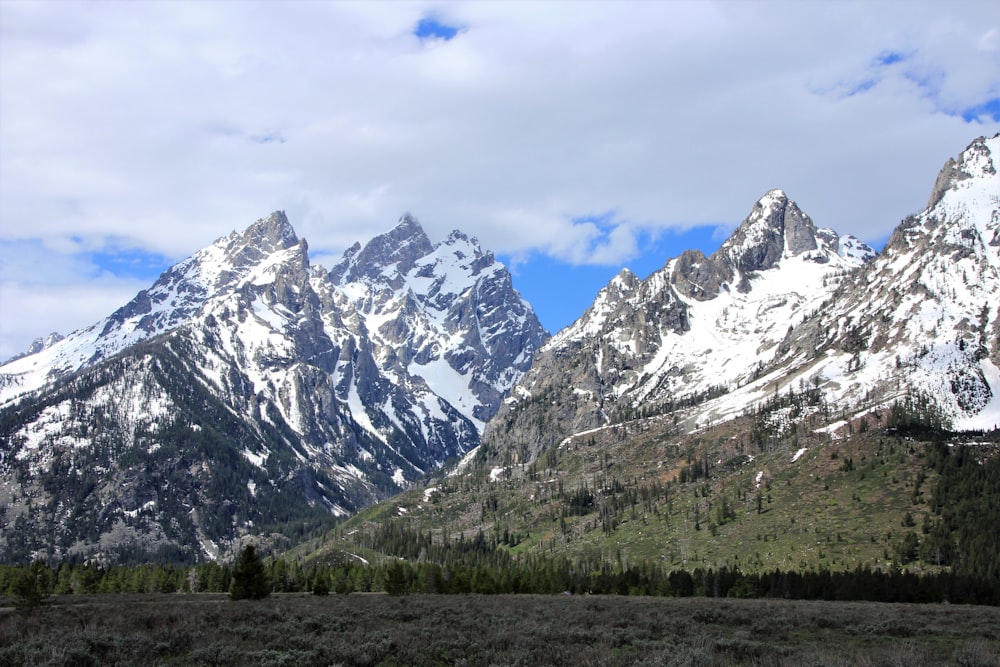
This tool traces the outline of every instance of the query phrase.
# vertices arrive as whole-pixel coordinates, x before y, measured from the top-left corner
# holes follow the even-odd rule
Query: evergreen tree
[[[17,608],[29,612],[47,602],[51,592],[51,571],[42,563],[36,561],[16,578],[12,586],[12,591],[14,595],[14,603]]]
[[[312,585],[312,595],[323,596],[329,595],[330,591],[330,587],[328,577],[325,572],[318,572],[316,575]]]
[[[385,576],[385,591],[390,595],[398,596],[406,594],[407,590],[407,579],[403,561],[395,560],[388,565]]]
[[[248,545],[243,548],[233,569],[231,577],[232,581],[229,592],[232,600],[250,599],[261,599],[266,597],[270,594],[271,588],[264,566],[253,545]]]

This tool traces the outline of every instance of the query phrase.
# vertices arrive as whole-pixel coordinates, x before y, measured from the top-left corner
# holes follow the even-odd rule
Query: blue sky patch
[[[874,87],[878,84],[878,80],[874,79],[868,79],[861,82],[855,86],[846,93],[846,96],[849,97],[866,92]]]
[[[40,239],[0,240],[0,280],[28,284],[54,284],[60,281],[74,282],[105,277],[151,283],[174,262],[159,253],[145,251],[138,248],[116,245],[112,242],[100,250],[89,250],[80,237],[71,237],[67,240],[77,244],[75,251],[71,245],[56,251]],[[49,266],[49,270],[39,271],[38,266]]]
[[[879,65],[888,66],[901,62],[907,58],[904,55],[898,52],[890,51],[885,51],[877,56],[876,61]]]
[[[429,16],[421,19],[414,28],[413,34],[422,41],[430,39],[438,39],[446,41],[453,39],[459,33],[459,28],[445,24],[434,17]]]
[[[1000,98],[993,98],[980,105],[964,110],[961,114],[962,118],[967,122],[971,122],[976,121],[984,117],[1000,122]]]
[[[105,250],[93,252],[85,255],[101,272],[106,272],[121,278],[127,278],[154,281],[173,263],[164,256],[136,248],[110,248]]]
[[[648,275],[664,266],[668,260],[689,249],[699,249],[707,255],[719,248],[721,242],[717,226],[701,226],[682,231],[664,231],[655,239],[647,236],[639,240],[640,256],[622,266],[575,265],[540,254],[534,254],[526,261],[513,265],[510,257],[499,257],[511,269],[513,284],[523,297],[531,303],[543,326],[553,334],[574,322],[592,303],[597,294],[622,268],[627,267],[639,277],[645,279]]]

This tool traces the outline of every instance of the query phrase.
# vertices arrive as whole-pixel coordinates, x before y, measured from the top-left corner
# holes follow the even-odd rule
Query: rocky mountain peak
[[[408,213],[400,217],[397,225],[391,230],[375,237],[362,247],[351,247],[329,273],[331,280],[336,283],[344,283],[360,281],[373,282],[389,282],[391,286],[398,287],[402,276],[414,266],[417,260],[433,251],[434,247],[417,219]]]
[[[298,238],[284,211],[275,211],[266,218],[259,219],[251,225],[244,232],[233,234],[239,241],[239,245],[252,246],[262,252],[267,253],[282,249],[286,249],[298,243]]]
[[[978,137],[956,158],[949,158],[937,176],[927,209],[919,215],[908,216],[894,231],[886,245],[885,251],[907,253],[917,249],[928,249],[940,255],[959,256],[978,251],[984,255],[984,259],[996,267],[1000,267],[1000,216],[995,211],[1000,202],[1000,177],[997,170],[997,163],[1000,158],[1000,133],[991,138]]]
[[[765,216],[769,217],[773,211],[780,211],[786,207],[791,201],[783,190],[779,188],[774,188],[765,193],[755,204],[754,208],[763,211]]]
[[[447,248],[452,252],[464,256],[468,254],[472,254],[478,256],[482,255],[483,251],[480,246],[477,238],[471,237],[458,230],[453,230],[437,247]]]
[[[716,264],[723,264],[739,278],[737,289],[742,292],[749,290],[749,280],[756,272],[773,268],[783,257],[794,256],[817,249],[817,230],[811,219],[781,189],[772,189],[758,200],[748,216],[712,257]]]
[[[1000,417],[1000,323],[996,310],[1000,283],[1000,184],[995,157],[1000,154],[1000,134],[990,139],[977,138],[956,158],[948,159],[936,179],[927,210],[906,217],[895,229],[878,257],[844,281],[827,306],[790,334],[783,361],[812,357],[810,375],[832,378],[828,386],[819,384],[842,404],[853,404],[875,394],[886,404],[908,389],[926,393],[958,429],[994,429]],[[841,239],[844,256],[858,248]]]
[[[450,232],[444,243],[450,245],[460,243],[466,243],[474,246],[478,246],[478,239],[474,237],[471,238],[463,232],[457,229]]]
[[[817,229],[810,218],[781,190],[771,190],[756,202],[748,216],[718,251],[707,257],[701,250],[688,250],[642,281],[625,269],[598,293],[592,305],[577,321],[554,336],[536,356],[534,364],[487,427],[483,440],[486,453],[515,447],[521,460],[529,460],[545,447],[558,444],[564,437],[642,414],[654,414],[681,404],[694,405],[741,386],[750,386],[780,350],[788,329],[822,307],[844,278],[876,255],[867,245],[829,229]]]
[[[811,219],[782,190],[776,189],[768,192],[757,202],[748,216],[720,250],[752,251],[767,245],[765,255],[773,258],[756,267],[756,270],[767,269],[787,251],[788,255],[794,256],[816,248],[816,229]]]
[[[997,174],[997,169],[995,161],[997,157],[990,148],[989,141],[996,145],[1000,132],[989,140],[984,137],[978,137],[962,152],[957,160],[950,158],[945,162],[936,179],[928,204],[927,208],[932,208],[937,205],[948,191],[956,189],[963,181],[979,178],[988,178]]]
[[[332,273],[310,270],[306,241],[298,239],[280,210],[218,240],[170,268],[114,314],[25,359],[0,366],[0,412],[6,410],[0,443],[14,443],[0,455],[0,489],[18,483],[20,498],[58,498],[63,472],[47,464],[55,456],[72,468],[95,473],[92,493],[74,498],[73,525],[40,519],[34,500],[7,505],[6,521],[19,518],[33,541],[10,542],[0,530],[0,555],[16,559],[46,547],[53,553],[93,554],[128,542],[152,551],[168,543],[192,559],[215,558],[247,532],[270,531],[280,507],[280,527],[349,513],[390,494],[479,444],[482,429],[548,337],[528,303],[515,291],[506,268],[461,231],[434,247],[414,216],[404,215],[393,229],[347,251]],[[225,508],[218,519],[191,507]]]
[[[733,282],[738,292],[745,293],[751,289],[751,279],[760,272],[773,268],[784,258],[795,257],[819,250],[815,260],[823,263],[840,254],[840,237],[830,229],[818,230],[809,217],[780,188],[769,191],[755,203],[750,213],[718,250],[709,257],[696,250],[686,251],[673,262],[671,281],[678,292],[688,298],[703,301],[713,299]],[[852,251],[853,254],[865,255],[863,250]]]

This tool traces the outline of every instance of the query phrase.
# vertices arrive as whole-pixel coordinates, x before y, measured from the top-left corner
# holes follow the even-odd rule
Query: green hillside
[[[814,419],[803,419],[779,433],[762,431],[760,413],[689,435],[674,434],[672,420],[663,417],[637,420],[572,438],[527,464],[510,457],[504,466],[472,462],[464,472],[431,479],[382,504],[364,510],[324,538],[298,550],[297,556],[311,563],[383,562],[386,557],[401,557],[415,562],[441,560],[447,545],[495,550],[494,563],[534,563],[552,560],[617,571],[653,566],[661,571],[727,569],[747,573],[873,570],[931,575],[950,572],[956,564],[964,574],[980,573],[998,580],[997,555],[1000,548],[1000,471],[997,434],[973,438],[940,431],[936,424],[900,419],[900,412],[888,410],[831,430]],[[968,553],[984,554],[973,564]]]

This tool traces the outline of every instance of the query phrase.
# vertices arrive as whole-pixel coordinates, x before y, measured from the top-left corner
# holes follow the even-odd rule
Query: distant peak
[[[461,231],[456,229],[449,234],[445,242],[447,244],[453,244],[457,242],[463,242],[478,246],[478,239],[474,237],[470,238],[468,235]]]
[[[816,229],[811,219],[781,189],[772,189],[759,199],[748,216],[712,257],[726,257],[731,267],[739,271],[742,276],[738,289],[743,292],[750,287],[745,278],[749,273],[771,268],[786,254],[794,256],[817,248]]]
[[[612,280],[615,281],[631,284],[635,283],[638,279],[634,272],[627,267],[623,267],[619,272]]]
[[[399,248],[406,245],[413,244],[421,248],[428,248],[422,252],[428,252],[431,246],[429,239],[417,218],[408,212],[400,217],[396,226],[390,231],[376,237],[369,244]]]
[[[399,217],[396,229],[406,229],[423,231],[419,220],[409,212],[408,212]]]
[[[599,293],[605,295],[613,293],[620,295],[623,293],[632,291],[642,282],[629,268],[625,267],[619,271]]]
[[[429,244],[429,240],[418,219],[408,212],[400,217],[396,226],[388,232],[375,239],[383,238],[390,242],[403,243],[411,239],[419,240],[420,245]]]
[[[404,213],[394,228],[373,238],[361,248],[353,247],[347,251],[342,259],[330,272],[331,279],[335,282],[350,282],[366,278],[370,280],[381,281],[387,280],[393,284],[399,282],[404,274],[414,265],[417,260],[433,251],[433,246],[417,219],[409,213]],[[385,270],[390,267],[396,267],[391,271],[392,277],[388,279]]]
[[[997,173],[997,161],[1000,156],[1000,133],[992,138],[978,137],[960,154],[957,162],[953,157],[947,160],[937,176],[928,204],[927,208],[932,208],[937,205],[948,191],[959,187],[960,183],[974,179],[995,177]]]
[[[266,251],[291,248],[299,242],[297,236],[284,211],[275,211],[266,218],[259,219],[248,228],[241,236],[243,241],[248,245],[252,245]]]
[[[785,192],[780,189],[771,189],[758,199],[750,213],[736,230],[730,240],[736,237],[740,237],[746,234],[753,228],[770,228],[779,234],[784,234],[785,217],[788,212],[793,212],[801,213],[794,201],[790,200]]]
[[[36,354],[54,345],[65,338],[57,332],[52,332],[46,337],[40,337],[36,338],[25,352],[18,354],[1,363],[6,363],[12,361],[28,356]]]

